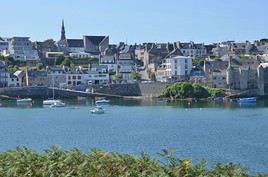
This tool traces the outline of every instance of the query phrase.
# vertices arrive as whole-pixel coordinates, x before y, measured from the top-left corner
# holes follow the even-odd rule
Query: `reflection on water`
[[[229,109],[238,108],[261,108],[268,107],[268,100],[262,100],[257,102],[251,103],[226,102],[210,101],[171,101],[169,102],[165,100],[157,99],[116,99],[112,98],[110,103],[111,105],[124,106],[167,106],[185,108],[189,109],[192,108],[231,108]],[[43,107],[42,102],[44,100],[34,100],[32,104],[22,104],[18,105],[15,100],[8,100],[10,101],[4,100],[0,101],[0,107],[7,107],[28,108],[39,108]],[[65,102],[67,106],[71,107],[82,106],[94,106],[95,104],[95,100],[93,99],[87,98],[85,99],[65,99],[64,102]]]

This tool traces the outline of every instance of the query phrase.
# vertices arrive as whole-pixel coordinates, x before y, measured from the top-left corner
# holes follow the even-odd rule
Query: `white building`
[[[110,48],[108,48],[104,51],[103,55],[100,56],[100,58],[99,62],[100,66],[103,66],[107,67],[108,71],[113,72],[117,72],[118,67],[117,66],[118,56],[117,58],[116,50],[112,48],[108,47]]]
[[[86,81],[88,85],[92,85],[107,84],[110,82],[109,75],[107,71],[107,68],[103,67],[99,67],[101,68],[92,68],[87,72],[89,73],[84,76],[84,80]]]
[[[190,73],[192,69],[192,59],[191,57],[179,56],[171,56],[173,57],[166,58],[161,66],[158,70],[156,74],[157,81],[166,82],[169,80],[174,81],[179,81],[186,80],[190,74]]]
[[[33,47],[32,43],[29,39],[29,37],[15,37],[8,39],[8,41],[9,46],[8,47],[8,53],[5,55],[8,55],[14,58],[14,60],[25,61],[35,61],[40,60],[38,54],[37,50],[34,50]]]
[[[66,75],[66,83],[67,87],[75,87],[80,85],[85,84],[85,82],[84,78],[86,74],[85,74],[81,72],[67,72]]]
[[[6,38],[1,38],[0,36],[0,55],[3,55],[8,49],[8,42]]]
[[[217,88],[226,88],[226,72],[217,71],[213,71],[211,75],[212,79],[212,87]]]
[[[17,76],[13,74],[9,74],[8,83],[8,87],[21,87],[22,85],[22,78]]]

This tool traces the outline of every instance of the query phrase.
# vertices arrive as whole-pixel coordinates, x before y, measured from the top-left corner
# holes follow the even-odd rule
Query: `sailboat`
[[[55,92],[54,87],[55,89],[54,84],[54,75],[53,77],[53,97],[43,101],[43,105],[45,106],[54,107],[65,107],[65,103],[61,100],[59,99],[55,99]]]

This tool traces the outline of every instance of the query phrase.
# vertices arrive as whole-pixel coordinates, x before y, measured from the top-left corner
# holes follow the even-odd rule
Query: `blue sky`
[[[80,38],[84,35],[109,35],[111,42],[129,41],[128,43],[180,41],[188,41],[192,40],[198,42],[217,42],[225,40],[234,40],[239,41],[260,39],[261,38],[268,38],[268,16],[267,14],[268,0],[8,0],[0,3],[1,8],[0,35],[4,37],[19,36],[30,36],[32,40],[43,40],[48,38],[52,38],[58,40],[60,36],[60,31],[61,19],[65,18],[66,32],[68,38]]]

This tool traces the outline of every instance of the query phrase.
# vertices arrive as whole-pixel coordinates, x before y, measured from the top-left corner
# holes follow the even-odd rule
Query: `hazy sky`
[[[216,42],[224,40],[235,40],[240,41],[264,38],[268,38],[268,17],[267,13],[268,5],[268,0],[8,0],[0,2],[0,36],[4,37],[21,36],[30,36],[32,40],[43,40],[48,38],[52,38],[56,40],[60,39],[60,31],[61,21],[64,17],[65,22],[67,38],[80,38],[84,35],[109,35],[111,42],[127,41],[131,43],[149,42],[186,41],[192,40],[198,42]]]

